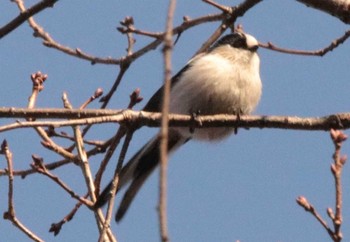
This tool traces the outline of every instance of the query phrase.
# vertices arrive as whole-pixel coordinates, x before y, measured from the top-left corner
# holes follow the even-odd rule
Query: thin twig
[[[228,7],[217,3],[211,0],[202,0],[205,2],[223,11],[222,16],[223,14],[222,23],[217,28],[214,32],[202,45],[199,50],[197,50],[194,56],[199,54],[207,50],[228,28],[234,29],[234,25],[236,21],[237,18],[244,15],[249,9],[253,7],[257,4],[263,0],[246,0],[240,4],[236,6],[232,7]]]
[[[332,219],[334,227],[334,241],[339,242],[342,240],[342,234],[340,230],[343,221],[342,214],[342,202],[343,198],[341,177],[343,166],[345,165],[347,158],[346,156],[342,156],[340,153],[343,142],[348,138],[342,131],[336,130],[331,129],[330,134],[335,147],[335,150],[333,156],[334,163],[331,166],[331,170],[334,177],[335,183],[336,197],[335,214]]]
[[[92,199],[92,203],[96,203],[95,187],[91,171],[87,153],[84,147],[83,137],[79,126],[75,125],[77,126],[72,126],[74,133],[75,140],[75,144],[77,149],[79,160],[79,164],[81,168],[86,184],[91,201]],[[103,228],[103,224],[105,223],[105,219],[101,210],[102,209],[93,210],[98,229],[101,232]],[[71,109],[72,107],[65,92],[62,98],[65,108]],[[109,227],[107,231],[108,239],[111,241],[116,241],[115,237]],[[107,241],[107,236],[104,236],[103,239]]]
[[[112,140],[113,139],[109,139],[100,147],[95,147],[93,148],[87,152],[88,157],[104,152],[109,145],[111,144]],[[46,164],[45,167],[45,168],[49,170],[53,170],[65,165],[72,163],[72,160],[62,159],[64,160],[61,160]],[[20,176],[23,178],[24,178],[28,175],[36,173],[36,170],[32,168],[27,170],[23,170],[15,171],[13,172],[14,176]],[[0,168],[0,176],[6,175],[7,174],[5,170],[1,170]],[[78,157],[76,156],[75,160],[78,160]]]
[[[6,219],[11,221],[13,225],[19,229],[31,239],[38,242],[43,242],[43,240],[36,235],[19,221],[16,215],[14,207],[13,194],[13,165],[12,154],[9,148],[8,144],[6,140],[4,140],[1,146],[0,150],[0,154],[6,155],[5,156],[8,166],[7,173],[9,180],[8,202],[8,211],[5,212],[3,216],[5,220]]]
[[[102,102],[101,109],[102,109],[106,108],[111,98],[116,91],[124,75],[130,66],[130,63],[132,62],[126,61],[121,64],[120,66],[120,70],[116,79],[113,85],[107,94],[100,99],[100,102]]]
[[[327,223],[322,217],[316,210],[313,205],[311,205],[305,197],[301,196],[299,196],[296,201],[297,201],[298,204],[306,210],[304,211],[310,212],[316,219],[324,228],[330,236],[332,239],[333,237],[333,232],[330,227],[329,227]]]
[[[109,162],[115,151],[120,142],[120,141],[125,134],[125,129],[122,127],[120,127],[117,132],[114,136],[110,145],[107,151],[106,152],[104,157],[97,172],[95,176],[95,185],[97,189],[98,187],[99,189],[102,177],[102,176]],[[96,192],[100,192],[98,188]]]
[[[268,49],[284,53],[297,55],[316,56],[323,56],[329,52],[332,51],[339,46],[339,45],[344,43],[350,36],[350,30],[348,30],[340,37],[334,40],[327,46],[321,49],[313,51],[297,50],[282,48],[277,46],[270,42],[266,44],[262,43],[259,43],[259,46]]]
[[[128,148],[132,138],[133,134],[134,131],[129,129],[126,134],[126,136],[124,142],[117,164],[114,174],[112,182],[112,186],[110,192],[112,195],[110,199],[109,200],[107,209],[106,216],[105,224],[104,224],[102,232],[100,234],[99,242],[102,242],[107,229],[110,227],[111,220],[114,204],[115,198],[114,193],[115,195],[118,187],[119,179],[119,175],[121,170],[123,166],[123,164]]]
[[[95,176],[96,196],[99,192],[100,182],[101,182],[102,176],[106,168],[109,161],[114,153],[115,150],[119,144],[121,138],[125,135],[126,131],[124,126],[120,126],[117,132],[113,137],[111,140],[109,147],[101,163],[100,167]],[[130,95],[130,100],[128,105],[128,109],[130,110],[137,104],[143,100],[143,99],[140,95],[140,91],[139,89],[135,89]]]
[[[49,172],[46,168],[43,161],[43,158],[39,157],[35,155],[32,155],[32,158],[34,162],[31,165],[31,167],[37,171],[39,173],[44,175],[48,177],[56,183],[72,197],[76,199],[80,202],[88,206],[92,206],[93,205],[91,201],[88,200],[81,197],[77,194],[70,188],[69,188],[67,184],[66,184],[58,177]]]
[[[63,225],[68,222],[72,220],[74,216],[83,203],[79,201],[80,202],[77,202],[73,209],[60,221],[56,223],[52,223],[50,228],[49,231],[50,232],[54,233],[54,236],[58,235]],[[89,196],[88,192],[84,197],[84,199],[87,199],[88,195]]]
[[[55,152],[60,155],[66,158],[67,159],[75,160],[74,155],[62,147],[58,145],[48,136],[46,132],[43,128],[39,126],[34,126],[36,127],[33,127],[37,133],[43,140],[41,143],[44,147]],[[32,92],[29,98],[28,105],[28,109],[34,109],[39,92],[40,92],[44,89],[44,85],[43,85],[46,80],[48,76],[49,75],[43,74],[39,71],[31,75],[32,85]],[[31,121],[33,120],[31,117],[27,116],[26,119]]]
[[[76,140],[76,144],[79,157],[81,161],[81,166],[85,180],[86,184],[88,188],[89,195],[93,203],[97,202],[96,201],[95,191],[95,187],[91,172],[87,154],[84,148],[83,143],[82,135],[79,126],[76,126],[72,129],[74,129],[74,133]],[[98,228],[100,232],[101,233],[103,229],[103,224],[105,224],[105,219],[101,210],[102,209],[97,209],[99,210],[94,210],[94,212]],[[107,227],[107,234],[110,241],[116,241],[116,239],[109,227],[108,229]],[[105,235],[103,238],[105,241],[107,238]]]
[[[336,205],[335,206],[335,215],[330,207],[327,209],[327,213],[333,222],[334,230],[331,229],[326,222],[311,204],[307,200],[304,196],[300,196],[297,199],[297,203],[307,211],[311,213],[324,228],[334,242],[339,242],[342,240],[343,236],[340,230],[342,223],[342,186],[341,179],[342,169],[347,160],[347,156],[341,156],[340,152],[343,142],[348,138],[342,131],[331,129],[330,133],[335,149],[333,156],[334,163],[331,165],[331,169],[335,182]]]
[[[46,133],[47,133],[49,137],[57,137],[65,139],[72,141],[74,141],[74,137],[71,136],[65,132],[63,132],[57,133],[53,127],[48,127],[50,128],[46,129]],[[84,139],[84,143],[89,145],[101,147],[103,146],[104,142],[99,140],[88,140]]]
[[[4,26],[0,28],[0,39],[2,38],[17,28],[25,22],[29,18],[40,12],[47,8],[52,7],[59,0],[42,0],[42,1],[23,11],[15,18],[7,24]]]
[[[215,2],[211,0],[202,0],[202,1],[207,3],[217,8],[225,13],[230,14],[232,14],[232,8],[229,7]]]
[[[159,192],[159,216],[160,236],[162,242],[168,242],[169,240],[167,221],[167,173],[168,151],[168,119],[170,99],[171,78],[172,74],[171,67],[171,57],[173,45],[172,37],[173,35],[172,28],[173,30],[173,20],[175,9],[176,4],[176,0],[170,0],[168,10],[167,17],[163,51],[164,59],[164,87],[162,105],[162,116],[160,134],[160,169]]]
[[[162,43],[163,39],[164,33],[159,33],[157,39],[130,55],[125,56],[118,59],[113,58],[109,57],[104,58],[91,55],[83,51],[78,48],[74,49],[60,44],[56,41],[37,23],[35,21],[33,17],[29,17],[28,20],[30,26],[34,31],[35,36],[40,38],[44,40],[43,44],[48,47],[56,49],[69,55],[89,61],[93,64],[105,64],[120,65],[124,63],[130,63],[134,60],[150,51],[154,49]],[[217,21],[224,17],[224,15],[217,14],[215,15],[209,15],[201,17],[188,21],[186,21],[182,24],[174,29],[173,34],[177,34],[187,29],[195,26],[201,24],[213,21]],[[18,6],[21,12],[25,12],[26,9],[22,0],[16,0],[15,2]]]

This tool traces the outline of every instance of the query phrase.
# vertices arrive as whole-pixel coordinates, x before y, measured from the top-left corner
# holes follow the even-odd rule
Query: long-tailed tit
[[[203,115],[224,114],[250,114],[256,107],[260,99],[262,87],[259,71],[260,61],[257,53],[258,43],[255,38],[247,34],[237,32],[225,36],[220,39],[206,52],[198,55],[189,61],[187,65],[172,78],[170,98],[170,113],[181,114],[199,114]],[[120,221],[124,215],[136,194],[148,177],[159,163],[159,151],[160,137],[156,135],[138,151],[122,169],[119,176],[118,190],[130,183],[123,197],[116,215],[116,221]],[[230,127],[210,128],[199,128],[192,131],[188,128],[170,127],[169,132],[168,150],[170,154],[191,139],[213,141],[223,139],[232,133],[235,129]],[[160,88],[151,98],[143,110],[150,112],[161,112],[163,88]],[[110,192],[112,184],[111,182],[100,195],[95,205],[96,208],[103,206],[111,196]]]

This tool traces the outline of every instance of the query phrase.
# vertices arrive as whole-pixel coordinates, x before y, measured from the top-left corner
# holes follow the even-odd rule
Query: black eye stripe
[[[242,33],[234,33],[224,36],[220,39],[211,47],[209,51],[210,51],[219,46],[223,45],[227,45],[227,44],[235,48],[249,49],[247,45],[247,40],[246,36]]]

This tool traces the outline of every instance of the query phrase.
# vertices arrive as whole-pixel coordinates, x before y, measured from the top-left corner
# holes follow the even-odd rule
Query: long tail
[[[159,136],[155,136],[142,148],[137,152],[123,168],[121,171],[120,176],[118,188],[117,190],[124,186],[131,180],[131,184],[127,189],[123,197],[120,205],[117,211],[115,219],[118,223],[121,220],[129,207],[133,199],[145,181],[154,170],[159,163],[160,152],[159,148],[160,140]],[[180,146],[188,141],[188,138],[185,138],[179,134],[176,130],[171,129],[169,130],[168,151],[169,153],[173,152]],[[110,198],[111,194],[109,193],[113,182],[110,182],[100,195],[95,205],[96,208],[102,207]]]

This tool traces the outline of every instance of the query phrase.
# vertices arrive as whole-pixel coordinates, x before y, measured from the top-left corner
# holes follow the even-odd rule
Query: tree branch
[[[46,8],[53,7],[53,5],[59,0],[43,0],[30,8],[23,11],[15,18],[7,24],[1,28],[0,29],[0,39],[2,38],[17,28],[27,20],[31,17],[38,13]]]
[[[350,24],[350,2],[346,0],[297,0],[297,1],[302,3],[309,7],[311,7],[325,12],[331,15],[336,17],[342,21],[347,24]]]
[[[169,238],[167,222],[167,166],[168,160],[169,120],[169,115],[170,95],[172,71],[171,70],[171,57],[173,46],[173,42],[172,38],[173,34],[172,30],[173,28],[173,21],[176,4],[176,0],[170,0],[168,8],[165,32],[164,39],[163,56],[164,62],[164,85],[162,105],[162,109],[161,128],[159,132],[160,140],[160,155],[160,163],[159,194],[159,203],[158,207],[159,221],[160,237],[162,242],[168,242]]]
[[[14,210],[13,191],[13,165],[12,154],[9,148],[8,144],[6,140],[5,139],[2,143],[0,150],[0,154],[4,155],[7,161],[8,166],[7,173],[9,180],[8,202],[8,211],[5,212],[3,216],[5,220],[6,219],[12,222],[13,225],[19,229],[25,234],[32,240],[38,242],[43,242],[43,240],[36,235],[23,224],[22,224],[16,216],[15,209]]]
[[[56,121],[18,121],[12,124],[0,126],[0,132],[2,132],[14,129],[42,126],[51,127],[60,127],[76,125],[84,125],[104,123],[121,123],[125,122],[137,126],[160,127],[162,114],[149,112],[128,110],[84,110],[74,109],[70,110],[60,109],[44,109],[40,110],[22,109],[0,108],[0,117],[13,118],[23,118],[27,117],[44,118],[46,119],[51,118],[68,119],[70,120]],[[203,116],[198,115],[194,118],[190,115],[169,114],[169,126],[176,127],[186,127],[190,126],[195,128],[210,127],[231,127],[254,128],[271,128],[314,131],[319,130],[327,131],[332,128],[337,129],[350,129],[350,113],[339,113],[321,117],[260,116],[256,115],[251,115],[241,116],[239,120],[235,115],[223,114]],[[11,110],[7,116],[5,112]],[[64,111],[68,111],[65,116]]]
[[[270,42],[266,44],[262,43],[259,43],[259,46],[264,48],[269,49],[280,52],[290,54],[298,55],[317,56],[323,56],[329,52],[332,51],[339,46],[339,45],[344,43],[350,36],[350,30],[348,30],[340,37],[334,40],[327,46],[322,49],[313,51],[295,50],[283,48],[277,46]]]

